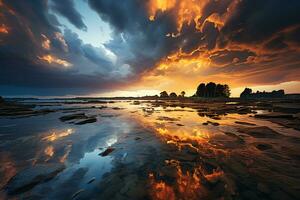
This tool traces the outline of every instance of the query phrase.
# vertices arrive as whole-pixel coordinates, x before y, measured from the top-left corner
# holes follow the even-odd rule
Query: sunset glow
[[[65,60],[61,59],[58,58],[52,55],[48,54],[49,55],[45,55],[40,57],[38,56],[39,59],[46,62],[50,64],[56,64],[60,65],[64,67],[71,67],[72,65],[72,64]]]

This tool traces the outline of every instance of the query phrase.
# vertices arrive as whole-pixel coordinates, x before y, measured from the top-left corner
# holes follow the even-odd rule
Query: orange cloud
[[[48,37],[43,34],[41,34],[43,40],[42,43],[42,47],[47,50],[50,50],[51,44],[50,40],[47,38]]]
[[[44,55],[40,57],[39,55],[38,57],[39,59],[46,62],[50,64],[56,64],[61,65],[65,67],[69,67],[73,65],[72,64],[65,60],[61,59],[58,58],[52,55],[48,54],[46,55]]]

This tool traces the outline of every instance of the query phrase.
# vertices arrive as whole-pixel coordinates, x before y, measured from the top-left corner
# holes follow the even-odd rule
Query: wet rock
[[[281,135],[275,131],[271,129],[270,128],[265,126],[260,126],[262,127],[245,128],[240,128],[238,131],[242,133],[244,133],[256,138],[278,138],[283,135]]]
[[[87,184],[89,184],[95,181],[96,179],[94,176],[92,179],[87,182]]]
[[[77,119],[85,119],[88,117],[83,113],[75,113],[77,114],[72,114],[63,116],[59,118],[61,121],[66,122],[64,121],[69,121]]]
[[[257,144],[255,145],[257,149],[261,150],[262,151],[269,150],[267,149],[272,149],[272,145],[263,143],[259,143],[261,144]]]
[[[71,199],[75,199],[80,193],[84,192],[84,189],[81,189],[79,190],[72,195]]]
[[[215,122],[207,121],[208,124],[212,124],[214,126],[218,126],[221,125],[217,122]]]
[[[49,113],[54,112],[54,110],[47,109],[35,110],[31,109],[35,107],[34,105],[24,105],[14,102],[10,102],[2,101],[4,102],[0,102],[0,116],[4,116],[23,117],[27,117],[31,116],[48,114]]]
[[[116,107],[112,107],[113,110],[123,110],[125,108]]]
[[[135,101],[134,100],[133,105],[140,105],[140,101]]]
[[[240,143],[245,143],[244,139],[241,137],[233,133],[229,132],[224,132],[225,135],[226,133],[226,135],[234,138]]]
[[[108,147],[105,151],[99,154],[100,156],[104,157],[108,155],[114,151],[115,149],[116,148]]]
[[[83,125],[84,124],[97,122],[97,118],[93,117],[87,119],[74,123],[77,125]]]
[[[140,140],[141,138],[140,137],[136,137],[135,140]]]
[[[157,118],[157,120],[162,121],[171,121],[171,122],[175,121],[179,121],[179,119],[175,118],[168,117],[164,116],[161,116]]]
[[[242,114],[246,114],[251,113],[251,108],[249,107],[239,107],[241,108],[237,108],[237,113]]]
[[[234,122],[237,124],[251,126],[256,126],[256,124],[251,123],[247,122],[237,121]]]
[[[19,172],[10,180],[5,188],[9,195],[10,194],[14,194],[24,192],[31,189],[31,188],[40,183],[51,179],[55,177],[58,173],[62,171],[65,167],[63,164],[41,164],[31,167],[27,168]]]
[[[106,106],[101,106],[96,108],[100,109],[105,109],[109,107]]]
[[[120,115],[106,114],[101,114],[100,116],[104,118],[110,118],[117,117]]]
[[[254,115],[254,117],[264,119],[279,118],[289,119],[293,119],[295,118],[293,114],[289,114],[277,113],[272,113],[268,114],[258,114]]]

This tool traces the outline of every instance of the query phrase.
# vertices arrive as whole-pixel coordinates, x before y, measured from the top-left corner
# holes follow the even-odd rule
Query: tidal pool
[[[118,101],[101,104],[84,104],[80,101],[69,103],[53,101],[23,102],[38,104],[35,109],[48,108],[56,111],[48,114],[26,117],[0,117],[0,181],[1,191],[0,198],[5,199],[161,199],[295,199],[300,198],[300,132],[266,120],[253,117],[253,114],[241,114],[235,113],[213,114],[188,106],[165,106],[157,105],[150,101]],[[8,193],[6,189],[15,175],[21,173],[25,169],[41,165],[46,165],[61,163],[65,168],[49,178],[26,187],[19,191]],[[73,123],[60,121],[61,116],[80,113],[96,118],[97,122],[80,125]],[[262,110],[258,113],[265,113],[270,111]]]

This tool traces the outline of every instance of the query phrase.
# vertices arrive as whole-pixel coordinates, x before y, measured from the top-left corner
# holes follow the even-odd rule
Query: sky
[[[255,90],[268,91],[282,89],[287,93],[300,93],[300,0],[294,0],[130,0],[115,1],[107,0],[0,0],[0,95],[5,96],[134,96],[155,95],[164,90],[179,93],[184,90],[189,95],[193,95],[199,83],[215,82],[230,85],[232,96],[238,96],[246,86]]]

